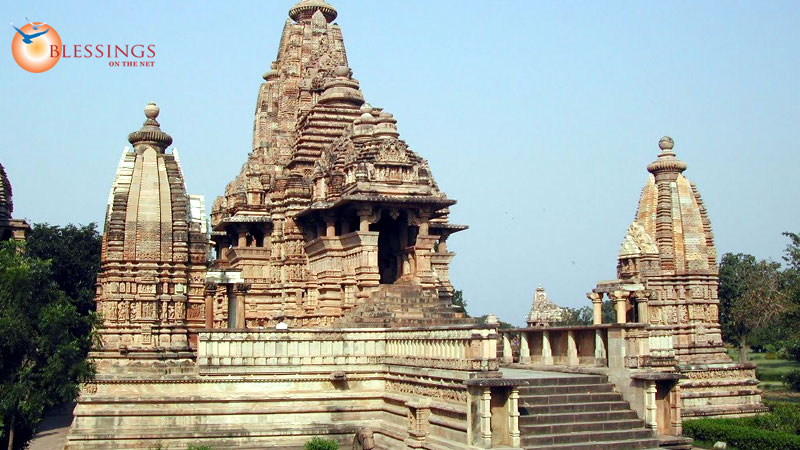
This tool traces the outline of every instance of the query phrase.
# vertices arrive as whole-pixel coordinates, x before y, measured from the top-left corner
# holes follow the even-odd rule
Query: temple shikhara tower
[[[128,140],[134,147],[123,151],[109,197],[102,246],[102,265],[97,281],[97,309],[103,319],[103,327],[98,331],[103,345],[98,357],[122,352],[127,358],[165,356],[188,358],[190,331],[204,326],[204,290],[208,249],[204,217],[192,214],[192,202],[197,204],[196,210],[202,210],[202,198],[187,195],[177,150],[167,153],[173,139],[162,130],[156,119],[160,109],[153,102],[145,107],[146,119],[141,129],[130,134]]]
[[[277,58],[265,75],[257,99],[252,151],[239,174],[215,201],[211,212],[216,258],[209,274],[210,326],[252,327],[273,325],[282,316],[290,326],[310,326],[360,322],[362,313],[353,309],[370,300],[405,296],[422,297],[442,320],[449,320],[453,312],[447,310],[453,289],[449,280],[448,265],[454,254],[446,251],[447,236],[466,227],[448,223],[448,207],[455,203],[438,188],[427,162],[401,141],[393,115],[367,103],[349,67],[340,27],[333,23],[337,11],[322,0],[301,1],[291,9],[281,37]]]
[[[616,280],[600,283],[590,296],[597,306],[604,292],[615,302],[619,316],[625,315],[625,322],[647,322],[652,329],[669,333],[680,371],[688,377],[681,381],[683,416],[741,414],[763,409],[752,364],[734,364],[724,350],[719,321],[718,276],[717,255],[707,211],[697,187],[683,175],[688,165],[675,156],[673,139],[664,136],[659,142],[660,153],[657,160],[648,165],[649,178],[641,194],[635,218],[630,226],[619,251]]]
[[[534,295],[534,299],[531,310],[526,318],[527,325],[530,327],[551,325],[562,320],[564,316],[565,310],[549,300],[547,293],[543,287],[539,286],[536,290]]]

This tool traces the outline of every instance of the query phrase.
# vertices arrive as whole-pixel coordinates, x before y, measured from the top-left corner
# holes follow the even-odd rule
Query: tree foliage
[[[739,345],[741,361],[746,361],[748,340],[753,334],[778,324],[785,315],[793,309],[783,285],[784,276],[779,263],[762,260],[757,260],[753,255],[725,253],[722,258],[719,271],[720,283],[719,289],[720,307],[720,320],[724,336],[730,341]]]
[[[51,272],[53,281],[72,299],[80,312],[86,313],[95,309],[94,297],[96,276],[100,267],[101,238],[95,223],[79,226],[70,224],[65,226],[50,225],[45,223],[38,223],[33,226],[27,242],[27,251],[29,256],[51,261]]]
[[[23,448],[46,409],[77,398],[80,383],[89,380],[93,375],[93,366],[85,359],[90,348],[95,317],[93,313],[81,314],[75,305],[76,301],[65,294],[52,279],[51,263],[25,254],[24,244],[5,242],[0,245],[0,415],[3,424],[1,441],[6,445],[13,439],[13,448]]]
[[[559,326],[588,325],[593,324],[593,308],[590,306],[586,306],[579,308],[575,308],[565,307],[561,319],[553,324]]]
[[[459,312],[463,313],[469,317],[466,310],[467,306],[467,302],[463,297],[463,290],[455,290],[453,294],[452,304]]]

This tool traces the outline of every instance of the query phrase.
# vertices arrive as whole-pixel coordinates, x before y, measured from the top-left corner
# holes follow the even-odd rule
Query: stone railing
[[[299,366],[347,366],[371,364],[384,364],[471,371],[495,371],[499,369],[496,353],[498,335],[495,328],[467,325],[423,328],[308,329],[286,330],[202,330],[199,334],[197,360],[199,367],[256,367],[295,368]]]
[[[583,326],[555,327],[539,327],[502,330],[502,360],[504,364],[518,363],[548,366],[587,367],[624,367],[631,368],[675,365],[675,353],[672,343],[672,336],[661,330],[649,330],[645,324],[633,324],[606,324]],[[614,349],[609,357],[609,347]]]
[[[522,364],[572,366],[607,366],[608,326],[548,327],[544,328],[525,328],[510,330],[501,330],[503,346],[503,362],[507,364],[518,362]]]

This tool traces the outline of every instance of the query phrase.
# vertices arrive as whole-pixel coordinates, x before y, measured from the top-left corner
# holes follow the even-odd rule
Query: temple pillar
[[[655,381],[647,381],[647,386],[644,393],[645,397],[645,415],[644,420],[646,426],[655,432],[658,430],[658,423],[656,399],[656,394],[657,390]]]
[[[419,226],[419,234],[422,235],[428,235],[429,233],[429,223],[427,219],[425,219]]]
[[[245,231],[239,231],[238,236],[238,240],[237,245],[239,248],[243,248],[247,247],[247,232]]]
[[[262,242],[262,248],[270,248],[271,244],[270,239],[270,234],[267,226],[264,227],[264,232]]]
[[[593,324],[597,325],[602,324],[602,293],[590,292],[586,294],[588,299],[589,298],[593,305]]]
[[[213,319],[214,321],[213,307],[214,309],[214,300],[217,288],[217,284],[207,284],[205,295],[205,328],[210,329],[214,328]]]
[[[553,363],[552,349],[551,344],[549,332],[547,330],[543,330],[542,337],[542,364],[547,365],[552,365]]]
[[[648,324],[649,322],[649,318],[648,297],[644,291],[636,291],[635,295],[637,306],[638,322]]]
[[[335,237],[336,233],[335,232],[335,218],[332,216],[326,216],[325,219],[325,236],[328,237]]]
[[[616,315],[616,323],[621,324],[626,324],[626,303],[630,292],[623,290],[614,290],[611,296],[614,301],[615,305]]]
[[[579,357],[576,343],[574,331],[570,329],[567,334],[567,342],[568,346],[567,351],[567,366],[579,366]]]
[[[490,448],[492,445],[491,418],[491,387],[485,386],[481,394],[481,406],[480,410],[481,420],[480,426],[482,442],[485,448]]]
[[[359,231],[364,232],[369,231],[369,227],[371,222],[372,208],[368,206],[360,207],[357,212],[359,219]]]
[[[605,342],[603,338],[603,330],[597,329],[595,332],[595,365],[599,367],[605,366],[607,363],[607,352]]]
[[[502,333],[503,357],[503,364],[509,364],[513,363],[513,352],[510,339],[509,338],[509,334],[505,333]]]
[[[509,432],[510,436],[510,446],[514,448],[519,448],[521,443],[521,437],[519,425],[519,418],[520,414],[519,409],[519,388],[515,385],[511,390],[509,397],[508,413],[510,420],[510,428]]]
[[[520,337],[520,354],[519,363],[526,364],[531,362],[531,358],[528,340],[528,333],[524,332],[520,332],[519,339]]]

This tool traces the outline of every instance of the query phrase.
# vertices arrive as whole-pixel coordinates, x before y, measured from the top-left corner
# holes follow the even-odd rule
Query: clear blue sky
[[[677,155],[689,164],[686,175],[697,184],[707,204],[719,252],[742,252],[779,260],[786,242],[781,231],[800,231],[798,167],[800,162],[800,26],[800,2],[692,2],[365,1],[331,0],[338,11],[351,66],[369,102],[395,114],[402,137],[430,163],[440,187],[459,202],[452,210],[452,222],[469,224],[471,229],[453,236],[448,247],[459,254],[452,265],[452,282],[465,293],[471,314],[495,313],[505,320],[520,324],[539,282],[556,302],[571,306],[588,305],[584,295],[598,280],[614,278],[617,252],[647,177],[645,166],[656,157],[658,139],[666,134],[675,138]],[[21,24],[26,16],[55,26],[65,44],[154,43],[157,50],[155,68],[108,68],[105,60],[62,60],[46,74],[29,74],[14,64],[10,51],[13,29],[6,28],[7,45],[0,45],[0,132],[3,138],[0,155],[14,186],[15,215],[35,222],[70,223],[102,222],[109,188],[128,133],[140,128],[145,103],[156,100],[163,110],[159,119],[180,150],[189,191],[206,195],[208,206],[238,172],[251,146],[252,120],[260,78],[276,55],[281,29],[292,1],[253,2],[5,2],[2,19]]]

